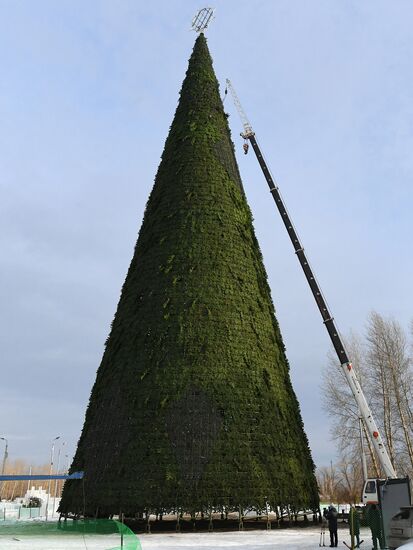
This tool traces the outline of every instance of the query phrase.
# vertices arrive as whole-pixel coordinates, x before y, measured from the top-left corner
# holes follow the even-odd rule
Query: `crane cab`
[[[362,494],[361,502],[365,505],[374,504],[379,504],[378,493],[378,480],[373,478],[368,478],[364,483]]]

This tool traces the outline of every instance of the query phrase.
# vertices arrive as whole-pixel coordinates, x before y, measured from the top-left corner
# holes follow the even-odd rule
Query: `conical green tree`
[[[85,482],[72,481],[65,485],[60,511],[90,515],[133,514],[146,510],[209,510],[220,507],[283,506],[314,509],[319,504],[313,464],[298,405],[289,377],[289,368],[249,210],[243,190],[227,122],[205,37],[201,33],[196,41],[144,219],[87,410],[85,422],[71,470],[85,470]]]

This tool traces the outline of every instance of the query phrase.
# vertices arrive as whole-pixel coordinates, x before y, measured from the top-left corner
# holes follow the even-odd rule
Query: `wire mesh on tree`
[[[298,509],[319,507],[313,464],[298,405],[289,376],[289,368],[261,256],[235,158],[233,145],[205,37],[201,33],[196,41],[143,222],[91,397],[72,470],[85,470],[84,497],[74,483],[67,482],[59,510],[89,515],[133,514],[148,510],[210,510],[224,506],[237,510],[241,507],[289,506]]]

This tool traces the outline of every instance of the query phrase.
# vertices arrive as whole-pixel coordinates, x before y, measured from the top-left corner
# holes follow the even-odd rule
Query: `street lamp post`
[[[66,461],[66,466],[65,473],[68,474],[69,472],[69,465],[70,467],[69,459],[69,455],[67,454],[65,455]]]
[[[56,478],[55,482],[54,493],[53,502],[52,517],[54,516],[55,510],[55,501],[56,501],[58,485],[59,482]],[[60,459],[61,453],[62,450],[65,445],[64,441],[61,446],[58,450],[58,456],[57,461],[56,474],[59,474]]]
[[[5,471],[6,462],[8,457],[8,440],[4,437],[0,437],[0,440],[2,440],[5,442],[5,446],[3,458],[2,465],[1,475],[4,475]],[[3,483],[5,482],[1,482],[0,485],[0,501],[1,499],[2,492],[3,488]]]
[[[53,465],[54,455],[55,443],[59,438],[60,440],[60,436],[56,436],[52,441],[51,452],[50,469],[49,474],[51,477],[53,473]],[[49,479],[48,488],[47,498],[45,516],[46,522],[48,519],[48,510],[49,502],[51,487],[51,479]]]

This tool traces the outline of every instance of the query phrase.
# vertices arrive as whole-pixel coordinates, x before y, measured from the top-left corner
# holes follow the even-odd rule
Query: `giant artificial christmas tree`
[[[79,513],[87,515],[133,514],[145,511],[207,511],[213,509],[276,506],[317,508],[318,498],[313,464],[298,405],[289,376],[289,368],[249,210],[244,193],[211,59],[203,33],[196,39],[179,102],[148,203],[140,233],[90,399],[83,429],[71,470],[84,470],[85,482],[67,481],[60,508],[63,513]]]

